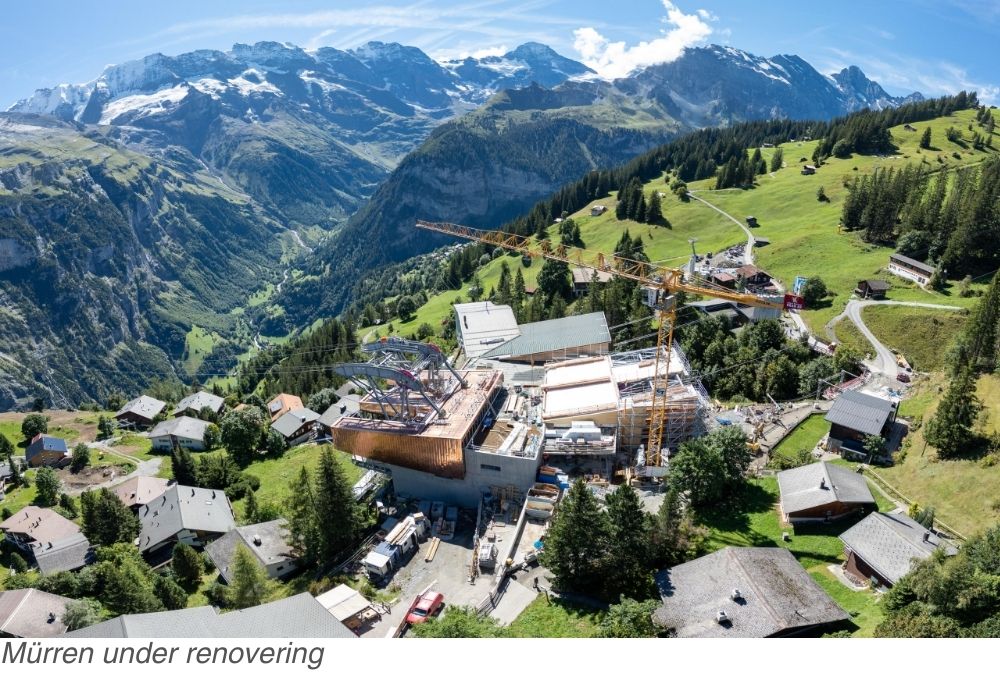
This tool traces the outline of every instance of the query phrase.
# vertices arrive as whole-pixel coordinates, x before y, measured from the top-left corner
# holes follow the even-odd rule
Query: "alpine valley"
[[[759,57],[727,47],[691,48],[678,59],[612,82],[541,44],[529,43],[500,56],[437,63],[417,48],[374,42],[346,51],[329,48],[307,51],[291,45],[269,42],[170,56],[159,54],[108,68],[90,83],[41,89],[0,115],[0,410],[19,408],[40,396],[52,407],[81,405],[119,391],[134,392],[156,380],[203,379],[231,367],[239,355],[262,345],[268,335],[283,338],[344,310],[365,273],[433,250],[442,241],[413,233],[412,221],[419,216],[494,228],[563,185],[596,168],[615,166],[686,131],[756,119],[829,119],[860,109],[896,106],[921,97],[893,98],[855,67],[827,77],[796,56]]]

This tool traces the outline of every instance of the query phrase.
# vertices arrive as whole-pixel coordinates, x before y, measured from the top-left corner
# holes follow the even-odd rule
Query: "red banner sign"
[[[790,310],[800,310],[804,309],[804,298],[793,294],[784,294],[784,308]]]

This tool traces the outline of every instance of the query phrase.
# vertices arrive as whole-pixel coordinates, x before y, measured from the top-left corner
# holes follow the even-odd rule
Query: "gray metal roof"
[[[546,352],[610,342],[611,338],[604,312],[595,312],[581,315],[573,315],[561,318],[520,325],[520,335],[482,354],[482,358],[488,359],[517,357]]]
[[[861,504],[876,502],[863,475],[828,462],[821,461],[777,473],[781,499],[782,510],[787,516],[797,512],[836,503]]]
[[[159,414],[165,407],[166,403],[152,397],[143,395],[126,403],[124,407],[116,413],[115,418],[126,413],[131,413],[144,418],[151,420]]]
[[[215,412],[219,412],[223,408],[225,403],[223,398],[205,391],[199,391],[184,398],[179,401],[173,413],[175,415],[190,410],[196,413],[206,406]]]
[[[172,436],[197,441],[203,441],[204,437],[205,431],[212,423],[192,417],[186,416],[180,416],[162,422],[156,425],[152,430],[149,435],[151,439],[162,437],[168,437]]]
[[[271,428],[277,431],[287,438],[294,436],[304,425],[317,421],[321,416],[317,413],[307,408],[299,408],[287,412],[272,423]]]
[[[860,558],[893,585],[909,571],[914,561],[929,558],[938,548],[943,548],[950,556],[958,551],[915,521],[902,514],[873,512],[840,535],[840,539]]]
[[[49,547],[33,549],[35,561],[42,575],[46,575],[64,571],[71,571],[80,569],[94,560],[89,540],[81,533],[77,533],[65,539],[53,543]]]
[[[323,426],[330,427],[338,419],[343,416],[355,413],[360,410],[360,396],[356,394],[349,394],[342,397],[335,403],[329,406],[323,414],[318,418],[318,422]]]
[[[0,592],[0,635],[6,634],[21,638],[44,638],[55,637],[66,632],[66,627],[62,621],[66,606],[72,599],[30,588]]]
[[[139,550],[144,552],[173,537],[183,530],[187,530],[222,534],[237,527],[229,501],[223,491],[188,486],[174,485],[168,489],[158,498],[142,507],[138,514],[142,526],[139,538]]]
[[[284,518],[271,521],[245,526],[232,530],[206,546],[205,551],[215,564],[218,571],[228,584],[230,580],[229,571],[236,554],[237,547],[242,544],[255,555],[263,566],[286,561],[291,562],[298,559],[288,541],[288,523]]]
[[[894,253],[890,255],[890,260],[896,260],[919,270],[923,271],[929,275],[933,274],[935,270],[933,266],[898,253]]]
[[[745,548],[730,547],[660,572],[656,576],[662,603],[653,616],[655,622],[666,628],[675,630],[678,637],[765,637],[784,632],[794,632],[846,620],[850,616],[824,592],[786,548]],[[721,609],[730,620],[727,624],[719,624],[716,617]],[[739,590],[740,600],[732,600],[733,590]]]
[[[829,422],[869,435],[879,435],[893,411],[894,407],[892,403],[884,399],[851,390],[840,393],[825,418]]]
[[[210,629],[213,622],[218,617],[216,608],[208,606],[202,606],[178,610],[144,614],[124,615],[78,630],[67,633],[64,637],[71,638],[170,638],[211,637]]]
[[[220,614],[215,607],[198,607],[154,613],[121,616],[65,635],[69,638],[280,638],[353,638],[357,636],[337,620],[310,594],[303,593],[256,607]]]

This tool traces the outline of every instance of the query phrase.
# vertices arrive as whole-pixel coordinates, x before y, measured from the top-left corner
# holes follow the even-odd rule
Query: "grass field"
[[[603,611],[570,603],[558,598],[547,599],[544,595],[540,595],[502,633],[502,637],[521,638],[580,638],[593,637],[603,616]]]
[[[185,370],[189,375],[193,375],[203,363],[205,358],[210,354],[215,346],[223,339],[217,332],[206,330],[197,325],[193,325],[185,338],[184,363]]]
[[[927,372],[943,369],[948,348],[967,322],[967,313],[963,312],[900,306],[870,306],[862,309],[862,319],[875,336],[890,348],[898,351],[904,355],[914,369]]]
[[[729,505],[699,514],[701,523],[709,528],[708,547],[713,551],[729,546],[779,546],[789,549],[807,571],[852,617],[852,621],[857,627],[853,635],[857,637],[870,637],[882,617],[878,596],[870,591],[854,591],[843,586],[826,567],[844,562],[843,545],[837,536],[856,522],[852,519],[832,524],[793,528],[781,524],[777,505],[778,493],[777,478],[770,477],[752,481],[738,506]],[[788,532],[791,538],[787,543],[782,540],[782,532]]]
[[[892,467],[874,470],[905,498],[925,506],[934,506],[939,519],[962,534],[968,536],[1000,522],[1000,465],[988,465],[979,459],[938,460],[935,450],[925,443],[922,426],[911,433],[906,442],[907,449],[903,460]],[[919,382],[912,397],[903,401],[900,408],[900,415],[922,419],[924,425],[932,415],[943,390],[947,385],[945,378],[939,373]],[[988,412],[984,432],[996,431],[1000,422],[1000,376],[992,375],[980,378],[978,393]]]
[[[801,423],[772,450],[771,454],[785,456],[790,458],[795,456],[800,451],[804,449],[811,451],[825,434],[829,431],[830,425],[824,418],[824,414],[813,414]]]
[[[318,464],[322,448],[314,444],[306,444],[290,449],[280,458],[256,462],[246,468],[245,472],[260,479],[261,483],[259,490],[255,494],[258,504],[273,504],[282,506],[291,494],[294,482],[303,466],[312,471]],[[346,453],[334,451],[334,457],[345,471],[351,484],[359,480],[364,471],[353,463]],[[235,511],[239,519],[243,516],[245,499],[233,503]]]
[[[887,157],[857,155],[846,159],[829,159],[811,176],[801,176],[799,158],[811,158],[817,141],[782,144],[786,167],[777,172],[759,177],[754,189],[713,191],[714,179],[692,183],[691,189],[698,190],[700,196],[738,218],[755,215],[760,225],[753,233],[771,240],[770,245],[757,249],[760,266],[789,286],[796,276],[820,275],[835,295],[829,307],[803,312],[804,318],[816,334],[821,334],[824,323],[841,312],[858,280],[868,278],[886,279],[893,285],[887,297],[891,299],[971,306],[976,298],[961,298],[950,288],[943,293],[926,291],[884,271],[891,249],[863,243],[854,233],[838,233],[838,224],[846,191],[845,183],[860,173],[869,173],[876,169],[926,161],[929,169],[945,169],[979,162],[997,150],[976,151],[945,140],[945,129],[950,126],[963,129],[974,117],[974,111],[961,111],[949,117],[916,124],[917,132],[910,132],[895,126],[891,131],[899,151]],[[942,149],[938,152],[930,152],[917,147],[924,126],[931,126],[935,145]],[[830,202],[818,202],[815,194],[821,185]],[[983,279],[973,285],[981,289],[989,279]],[[774,150],[765,149],[762,153],[767,160]],[[953,157],[951,152],[958,152],[959,160]]]

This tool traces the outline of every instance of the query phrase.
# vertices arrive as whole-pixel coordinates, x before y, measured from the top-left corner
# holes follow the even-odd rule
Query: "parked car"
[[[434,615],[440,611],[444,602],[444,596],[439,592],[427,590],[421,595],[416,597],[410,607],[406,616],[406,622],[411,625],[419,624],[424,622],[430,617]]]
[[[901,382],[907,383],[911,381],[911,377],[908,373],[904,371],[900,371],[897,375],[896,379]]]

